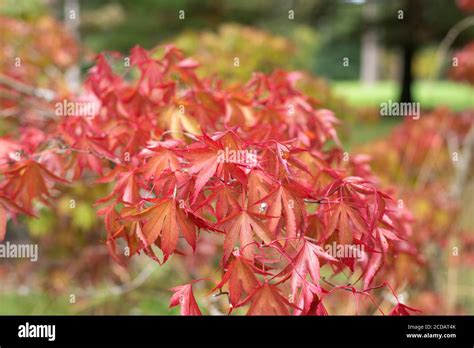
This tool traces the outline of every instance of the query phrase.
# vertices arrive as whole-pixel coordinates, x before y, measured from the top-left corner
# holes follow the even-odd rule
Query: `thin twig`
[[[0,84],[11,88],[23,94],[45,100],[45,101],[50,102],[54,100],[56,96],[55,92],[49,89],[42,88],[38,88],[27,85],[19,81],[2,74],[0,74]]]
[[[443,63],[446,57],[448,51],[451,46],[460,33],[465,30],[471,26],[474,26],[474,16],[470,16],[463,19],[457,23],[449,30],[447,34],[443,39],[438,47],[437,55],[438,63],[438,68],[437,72],[436,77],[439,78],[441,73]]]

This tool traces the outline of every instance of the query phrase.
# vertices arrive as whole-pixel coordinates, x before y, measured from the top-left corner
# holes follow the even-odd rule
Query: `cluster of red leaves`
[[[91,69],[85,87],[89,94],[73,100],[85,100],[97,106],[95,117],[59,117],[41,130],[36,128],[17,142],[4,138],[5,150],[0,153],[5,179],[0,188],[3,210],[0,221],[5,224],[5,211],[32,213],[34,198],[48,204],[52,185],[93,175],[99,178],[96,183],[115,183],[112,192],[97,203],[104,205],[99,213],[104,216],[107,233],[107,244],[113,257],[122,264],[125,253],[116,241],[125,240],[130,256],[144,253],[162,265],[173,255],[189,255],[193,253],[203,233],[212,235],[217,245],[222,245],[221,264],[223,273],[214,290],[228,294],[230,309],[248,305],[248,314],[311,315],[327,314],[323,301],[328,293],[341,288],[350,294],[372,298],[371,291],[389,285],[373,286],[374,278],[383,267],[387,256],[410,251],[410,216],[399,209],[392,198],[378,187],[364,157],[356,156],[347,161],[338,144],[335,127],[338,122],[331,111],[318,108],[317,101],[300,93],[294,86],[299,74],[280,71],[267,75],[257,73],[245,86],[225,87],[218,81],[198,78],[194,71],[198,63],[185,57],[175,47],[167,46],[160,60],[138,46],[130,54],[131,68],[121,75],[114,72],[105,54],[98,55],[96,66]],[[189,283],[175,288],[170,306],[181,304],[182,314],[201,314]],[[340,274],[358,275],[353,285],[336,285],[320,275],[324,266],[331,277]],[[328,252],[327,245],[353,246],[361,252],[360,258]],[[392,313],[406,314],[405,306],[399,305]],[[13,157],[20,152],[20,159]]]
[[[471,42],[453,55],[457,60],[457,66],[453,67],[450,71],[450,77],[455,80],[460,81],[467,82],[474,85],[474,42]]]

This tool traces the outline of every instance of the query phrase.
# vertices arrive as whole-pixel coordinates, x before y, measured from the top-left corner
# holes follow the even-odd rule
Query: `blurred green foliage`
[[[356,112],[347,105],[344,100],[334,94],[326,81],[307,72],[302,61],[307,61],[307,56],[311,50],[305,49],[306,43],[314,38],[316,43],[313,47],[317,45],[317,34],[308,27],[301,26],[297,28],[297,33],[302,33],[298,40],[293,41],[285,37],[254,28],[233,23],[221,25],[216,32],[207,30],[200,32],[189,31],[168,40],[189,55],[194,58],[201,64],[197,72],[202,76],[215,76],[227,83],[246,83],[255,71],[269,73],[276,69],[294,70],[299,69],[304,71],[297,85],[304,93],[318,100],[322,108],[327,108],[335,112],[336,116],[349,124],[355,121]],[[339,129],[343,137],[348,133],[348,124]],[[239,58],[239,66],[234,66],[234,58]]]
[[[29,20],[37,18],[48,13],[48,8],[45,2],[40,0],[27,0],[23,1],[11,0],[0,0],[0,15],[4,15],[10,17],[19,18]]]
[[[433,46],[428,46],[422,49],[421,49],[417,56],[415,56],[413,67],[415,77],[418,79],[435,79],[438,71],[438,66],[437,47]]]
[[[182,49],[186,55],[195,56],[200,64],[199,75],[204,76],[215,75],[226,82],[246,82],[256,72],[271,73],[275,68],[292,69],[294,64],[290,57],[298,56],[295,45],[284,37],[270,34],[260,30],[235,24],[225,24],[218,28],[217,32],[209,31],[198,32],[188,31],[168,41]],[[239,66],[234,65],[234,58],[239,58]]]

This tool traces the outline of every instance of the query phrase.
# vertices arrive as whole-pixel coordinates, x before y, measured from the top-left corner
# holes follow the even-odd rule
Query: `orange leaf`
[[[195,299],[192,288],[192,284],[186,284],[184,285],[178,286],[171,289],[174,293],[170,300],[170,308],[181,304],[181,315],[198,316],[202,315],[198,305]]]
[[[162,250],[165,255],[171,255],[176,249],[180,232],[191,247],[195,250],[196,238],[196,226],[191,218],[191,213],[184,210],[184,208],[180,208],[177,201],[173,199],[156,199],[157,204],[148,208],[141,212],[132,216],[147,220],[143,227],[143,234],[146,239],[147,247],[154,243],[160,238],[160,245]]]

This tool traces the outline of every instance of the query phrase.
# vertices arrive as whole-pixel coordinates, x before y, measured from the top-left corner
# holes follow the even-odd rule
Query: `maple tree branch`
[[[324,198],[316,199],[309,199],[305,198],[304,201],[305,203],[309,203],[324,204],[328,204],[329,199],[325,197]]]
[[[221,296],[224,295],[227,297],[227,302],[228,300],[229,305],[231,305],[230,297],[230,293],[227,291],[222,291],[222,288],[219,288],[219,293],[215,294],[213,294],[213,297],[216,298]]]
[[[175,133],[181,134],[186,136],[191,139],[195,141],[199,141],[199,139],[192,134],[191,133],[175,130],[170,130],[163,132],[160,136],[159,140],[162,140],[165,135]]]
[[[42,105],[37,101],[30,99],[26,99],[25,96],[21,94],[19,95],[8,90],[0,90],[0,98],[4,98],[6,99],[13,100],[28,107],[33,108],[39,113],[48,118],[55,118],[56,114],[49,108],[45,107],[45,105]],[[8,117],[15,114],[11,111],[12,115],[5,115]],[[20,110],[17,111],[20,112]]]
[[[443,62],[445,59],[448,51],[451,46],[460,33],[470,27],[474,25],[474,16],[463,18],[463,19],[454,25],[448,32],[441,42],[438,48],[437,55],[438,63],[438,67],[436,75],[439,79],[441,73]]]
[[[3,74],[0,74],[0,85],[3,85],[17,91],[22,94],[34,97],[50,102],[54,100],[56,96],[55,92],[49,89],[43,88],[36,88],[25,84],[17,80],[7,76]]]
[[[218,297],[224,295],[225,295],[229,296],[229,292],[225,292],[221,290],[223,289],[219,288],[219,293],[213,295],[213,297]]]
[[[102,155],[94,151],[90,148],[88,150],[76,149],[66,145],[66,147],[65,148],[77,153],[87,154],[92,155],[100,159],[104,159],[108,160],[113,163],[117,165],[122,165],[122,163],[116,158],[110,158],[104,155]]]
[[[0,117],[6,118],[11,117],[18,113],[20,111],[16,108],[18,107],[12,107],[2,110],[0,110]],[[0,94],[1,96],[1,91]]]

